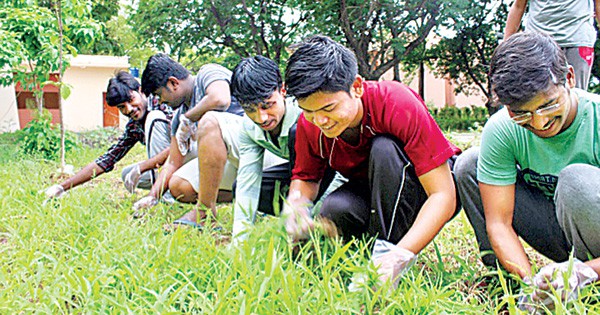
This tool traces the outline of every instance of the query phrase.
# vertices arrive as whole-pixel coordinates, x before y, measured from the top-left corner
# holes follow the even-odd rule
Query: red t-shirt
[[[409,159],[414,165],[418,177],[441,165],[460,150],[446,139],[430,114],[422,99],[412,90],[402,83],[391,81],[367,81],[363,83],[364,93],[361,99],[364,111],[360,127],[360,139],[358,145],[352,146],[338,137],[334,138],[327,138],[318,127],[306,120],[303,113],[298,120],[295,146],[296,158],[292,179],[298,179],[308,181],[317,181],[321,179],[328,164],[335,170],[350,179],[368,179],[368,165],[372,139],[377,135],[390,135],[400,140],[405,145],[404,149]]]

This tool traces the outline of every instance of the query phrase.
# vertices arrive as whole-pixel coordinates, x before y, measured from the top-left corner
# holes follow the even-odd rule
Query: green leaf
[[[60,92],[61,96],[63,99],[67,99],[69,97],[71,93],[71,89],[68,85],[63,83],[63,84],[60,85]]]

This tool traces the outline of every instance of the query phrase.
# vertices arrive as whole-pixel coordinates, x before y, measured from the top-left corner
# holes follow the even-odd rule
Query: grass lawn
[[[221,204],[219,221],[225,230],[215,234],[182,229],[173,234],[164,234],[163,225],[191,209],[191,205],[158,205],[152,214],[140,220],[131,219],[131,206],[144,192],[134,196],[127,193],[120,180],[120,169],[145,154],[140,145],[112,172],[71,191],[63,199],[43,205],[44,197],[38,191],[55,183],[56,162],[47,162],[19,154],[12,134],[3,134],[0,140],[0,314],[61,314],[65,313],[82,314],[179,314],[183,313],[204,314],[495,314],[503,310],[518,313],[515,307],[518,292],[511,292],[502,276],[497,286],[484,286],[480,279],[490,274],[478,260],[474,234],[464,214],[457,216],[421,254],[417,263],[393,291],[387,285],[374,290],[368,286],[354,292],[347,290],[351,277],[355,272],[365,272],[372,284],[377,274],[369,263],[365,242],[344,244],[315,235],[313,239],[302,246],[291,246],[279,218],[261,218],[247,241],[236,248],[229,246],[232,213],[230,204]],[[574,303],[559,306],[557,314],[578,313],[600,313],[600,307],[592,302],[598,294],[598,288],[586,288]],[[68,154],[66,161],[78,170],[107,149],[82,146]],[[474,143],[472,135],[450,134],[462,147]],[[532,254],[541,265],[547,262]]]

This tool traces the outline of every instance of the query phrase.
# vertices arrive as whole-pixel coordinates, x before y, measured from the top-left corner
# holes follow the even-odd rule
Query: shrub
[[[461,108],[448,106],[441,108],[435,108],[429,107],[430,112],[442,130],[458,130],[465,131],[475,129],[479,126],[482,126],[489,119],[486,107],[465,107]]]
[[[52,117],[49,111],[44,109],[41,114],[37,110],[34,114],[33,120],[29,122],[25,128],[17,133],[19,145],[19,151],[27,155],[34,155],[49,160],[54,160],[58,158],[60,153],[60,130],[57,125],[52,125],[51,122]],[[65,132],[65,151],[69,151],[77,146],[77,140],[74,134],[70,132]]]

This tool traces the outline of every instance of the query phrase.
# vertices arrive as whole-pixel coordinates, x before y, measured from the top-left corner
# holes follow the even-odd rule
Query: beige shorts
[[[225,112],[210,112],[205,115],[211,115],[217,119],[221,131],[221,135],[227,149],[227,159],[219,189],[224,190],[232,190],[232,186],[237,174],[237,170],[239,163],[239,136],[242,124],[242,116],[237,115]],[[197,154],[197,146],[193,156],[186,155],[186,163],[176,171],[173,175],[181,178],[189,182],[195,191],[199,192],[199,172]]]
[[[183,165],[173,175],[181,178],[189,182],[197,194],[199,191],[199,174],[198,159],[196,158]],[[221,190],[226,190],[231,191],[232,187],[237,175],[237,167],[233,166],[227,159],[224,169],[223,176],[220,183],[219,188]]]

